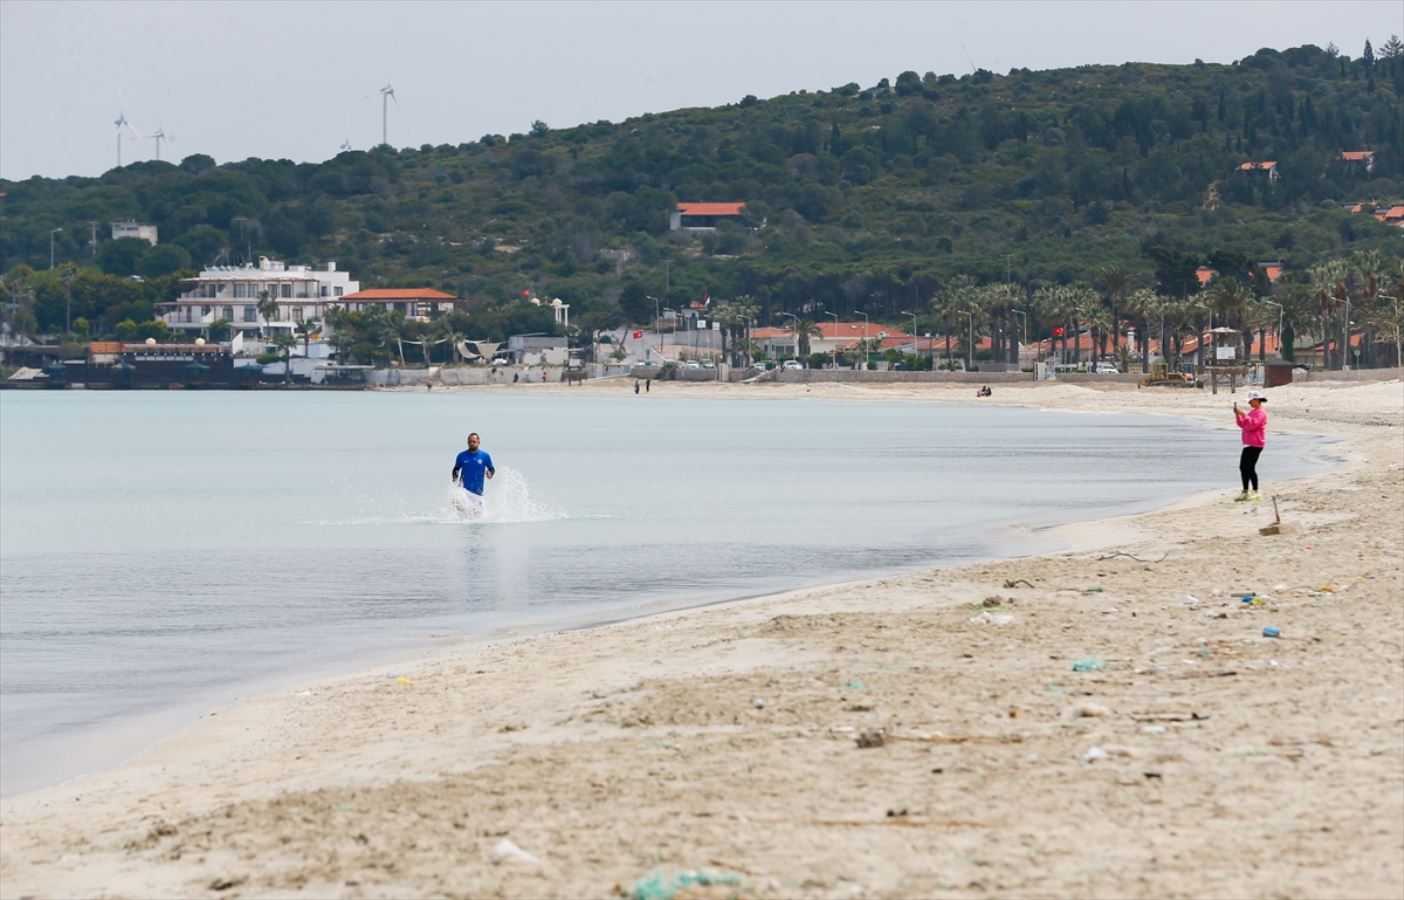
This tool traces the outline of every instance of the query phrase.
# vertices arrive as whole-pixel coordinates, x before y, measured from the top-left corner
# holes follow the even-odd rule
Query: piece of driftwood
[[[746,816],[747,822],[770,825],[836,827],[856,828],[860,827],[879,826],[905,828],[991,828],[996,827],[995,823],[973,820],[948,819],[938,820],[924,820],[907,817],[889,817],[881,819],[863,820],[821,819],[759,818]]]
[[[1171,722],[1202,721],[1207,720],[1210,716],[1196,712],[1186,713],[1156,713],[1134,714],[1130,717],[1135,721],[1142,722]]]
[[[1096,561],[1103,561],[1120,557],[1127,557],[1139,562],[1158,563],[1168,558],[1168,552],[1162,555],[1160,559],[1153,560],[1141,558],[1129,553],[1118,551],[1107,555],[1096,557]]]

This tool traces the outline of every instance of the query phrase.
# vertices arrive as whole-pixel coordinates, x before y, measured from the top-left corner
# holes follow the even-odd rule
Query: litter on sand
[[[738,885],[742,882],[739,876],[727,872],[714,873],[703,870],[681,872],[672,876],[665,876],[660,870],[656,870],[649,875],[639,879],[635,883],[629,896],[635,900],[672,900],[678,894],[696,886],[727,885]]]

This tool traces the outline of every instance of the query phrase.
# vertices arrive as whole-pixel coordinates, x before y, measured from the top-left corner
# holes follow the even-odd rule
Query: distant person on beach
[[[1235,498],[1236,502],[1261,500],[1256,464],[1265,445],[1265,431],[1268,419],[1264,406],[1267,398],[1259,391],[1253,390],[1248,393],[1249,411],[1243,412],[1235,401],[1233,408],[1236,421],[1242,432],[1242,449],[1239,466],[1242,483],[1242,493]]]
[[[977,392],[977,397],[987,397],[992,396],[992,391],[987,385],[981,387]]]
[[[636,379],[633,386],[633,390],[636,395],[640,393],[640,382]]]
[[[475,432],[468,435],[467,442],[468,449],[459,453],[456,458],[451,477],[453,482],[480,504],[485,486],[485,480],[493,478],[495,471],[492,460],[488,453],[479,449],[480,436]]]

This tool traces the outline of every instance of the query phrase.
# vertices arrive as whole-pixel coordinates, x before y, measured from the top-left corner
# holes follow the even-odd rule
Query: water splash
[[[553,503],[532,495],[526,477],[517,470],[499,466],[481,498],[470,496],[455,484],[445,483],[439,501],[427,501],[422,496],[414,501],[397,493],[389,497],[378,497],[360,490],[350,495],[361,514],[346,518],[316,520],[306,524],[329,526],[483,524],[515,524],[553,521],[567,518],[567,514]]]
[[[550,521],[565,518],[565,513],[547,501],[532,496],[527,479],[517,470],[500,466],[488,484],[482,498],[471,497],[455,485],[448,485],[446,495],[448,507],[455,522],[496,523],[524,523]]]

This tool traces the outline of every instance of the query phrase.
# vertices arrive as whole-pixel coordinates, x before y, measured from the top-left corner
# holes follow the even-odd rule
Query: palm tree
[[[1017,323],[1012,321],[1012,311],[1020,306],[1023,296],[1019,288],[1013,284],[1001,283],[984,286],[977,294],[977,304],[984,317],[984,321],[990,325],[989,329],[992,340],[992,361],[1008,363],[1015,354],[1011,352],[1017,341],[1014,336],[1018,334]],[[994,328],[996,322],[1009,326],[998,330]],[[1000,346],[994,346],[997,339]]]
[[[953,319],[963,311],[973,311],[978,304],[979,288],[973,278],[967,275],[959,275],[952,278],[941,292],[933,297],[932,304],[942,323],[942,331],[945,338],[946,368],[952,368],[951,337],[953,330]]]
[[[810,338],[821,334],[819,327],[814,321],[800,317],[794,316],[791,320],[797,343],[797,354],[802,361],[809,357],[811,345]]]
[[[1330,349],[1332,331],[1331,316],[1333,308],[1344,305],[1346,297],[1346,281],[1349,269],[1343,260],[1330,260],[1308,269],[1308,274],[1312,294],[1319,305],[1320,313],[1323,368],[1327,369],[1343,367],[1347,344],[1342,345],[1337,355],[1339,359],[1334,364],[1331,358]]]
[[[1103,267],[1097,274],[1097,280],[1102,287],[1104,301],[1109,311],[1109,317],[1113,324],[1112,335],[1113,350],[1117,348],[1120,333],[1118,310],[1122,308],[1128,292],[1134,287],[1136,279],[1132,274],[1120,266],[1113,264]]]
[[[284,383],[290,383],[290,356],[292,348],[296,346],[298,340],[289,332],[280,332],[272,337],[271,342],[283,352],[283,358],[285,366],[284,375]]]
[[[310,336],[320,328],[319,324],[311,319],[307,319],[295,324],[296,332],[303,337],[304,353],[304,357],[310,356]]]
[[[1247,310],[1251,296],[1247,288],[1231,276],[1225,276],[1216,280],[1205,294],[1205,299],[1222,327],[1230,327],[1231,322],[1237,323],[1238,330],[1244,333],[1245,342],[1251,351],[1251,330],[1245,327],[1244,317]]]
[[[1357,251],[1349,258],[1353,276],[1352,281],[1356,286],[1358,299],[1354,301],[1360,308],[1359,318],[1363,320],[1366,330],[1362,338],[1362,350],[1367,365],[1373,364],[1372,354],[1374,323],[1377,303],[1386,274],[1386,269],[1380,251],[1376,250]],[[1350,319],[1349,298],[1344,319]],[[1350,336],[1347,329],[1347,343]]]
[[[1140,288],[1130,293],[1123,303],[1128,314],[1138,317],[1140,321],[1139,333],[1141,349],[1142,374],[1149,373],[1150,337],[1150,321],[1153,316],[1159,316],[1165,299],[1148,288]],[[1159,337],[1163,350],[1164,335],[1162,332]]]
[[[1090,332],[1090,352],[1093,365],[1105,353],[1106,337],[1114,331],[1114,323],[1111,312],[1107,307],[1095,306],[1085,312],[1085,323],[1088,327]]]
[[[258,314],[263,318],[266,332],[271,332],[271,322],[278,312],[279,306],[275,298],[266,289],[259,292],[256,308]]]
[[[450,316],[442,316],[432,321],[431,328],[432,333],[436,339],[436,344],[446,341],[450,344],[451,358],[455,365],[461,364],[462,360],[458,345],[464,339],[464,335],[458,332]]]
[[[1081,345],[1080,332],[1083,318],[1093,317],[1100,306],[1100,299],[1092,289],[1084,285],[1074,285],[1067,288],[1067,302],[1070,308],[1071,324],[1071,332],[1074,338],[1074,363],[1081,363]],[[1089,353],[1095,356],[1095,348],[1089,339]]]

